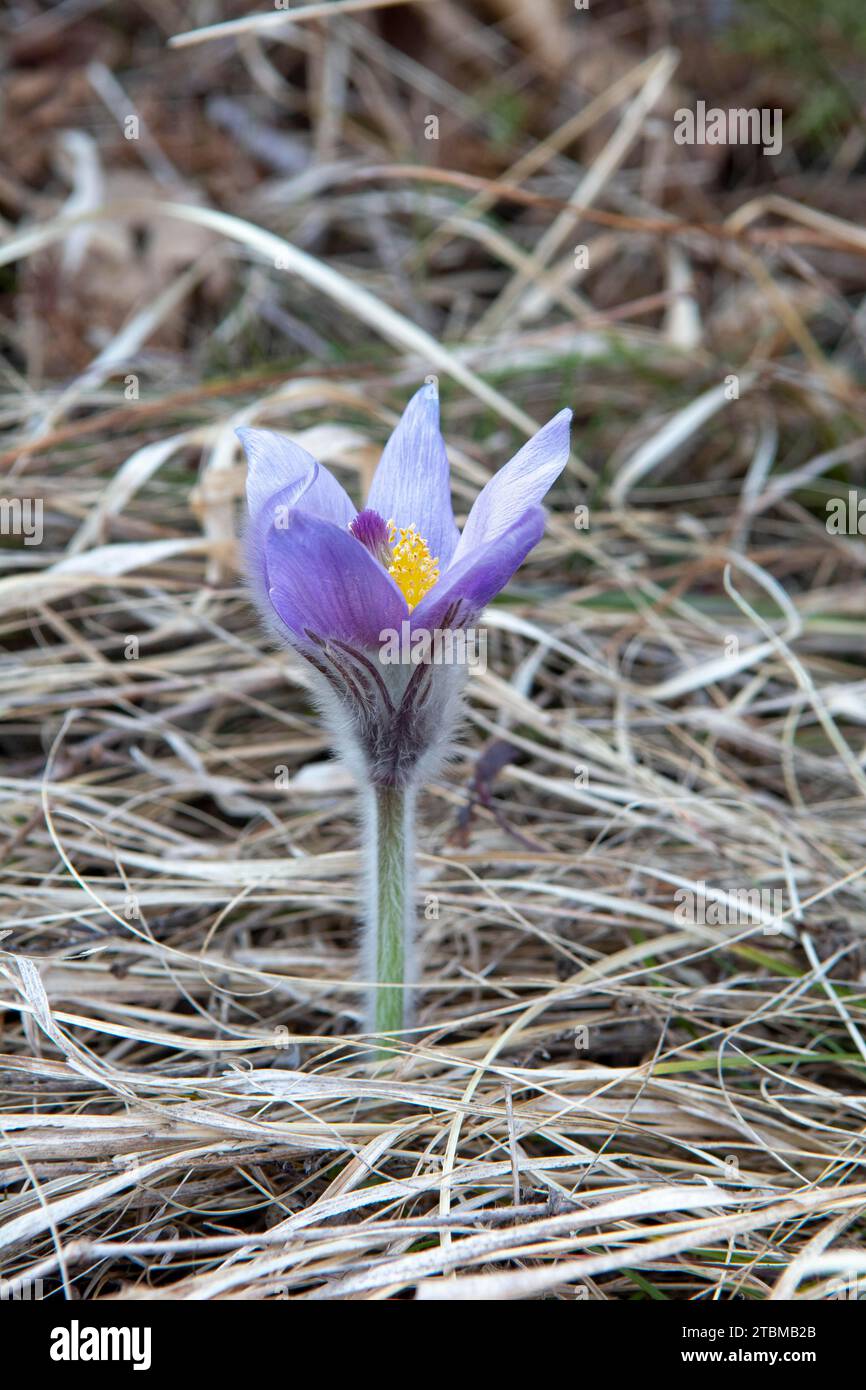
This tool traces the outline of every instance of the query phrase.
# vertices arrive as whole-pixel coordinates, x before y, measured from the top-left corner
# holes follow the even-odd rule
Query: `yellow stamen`
[[[404,596],[411,611],[439,579],[438,557],[431,557],[428,544],[418,533],[414,524],[404,528],[399,528],[399,540],[397,540],[398,529],[393,521],[388,521],[388,539],[393,551],[393,559],[388,569]]]

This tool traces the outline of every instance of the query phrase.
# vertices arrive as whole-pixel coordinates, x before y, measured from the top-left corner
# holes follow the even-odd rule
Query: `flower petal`
[[[528,508],[540,502],[564,468],[569,456],[569,436],[572,411],[565,408],[555,416],[526,443],[514,457],[495,474],[482,490],[471,509],[452,560],[452,566],[460,563],[477,548],[502,536],[517,518],[522,516]]]
[[[270,527],[265,542],[268,593],[272,607],[295,640],[307,646],[304,631],[308,628],[324,639],[335,638],[363,647],[379,647],[382,629],[399,629],[408,612],[404,599],[391,578],[363,546],[345,528],[296,508],[288,513],[284,528]]]
[[[291,483],[270,495],[254,516],[248,518],[243,538],[247,577],[252,587],[256,602],[262,611],[267,611],[270,606],[268,587],[266,555],[266,543],[270,528],[283,526],[288,514],[310,490],[319,472],[319,464],[312,457],[310,467]]]
[[[386,445],[374,477],[366,506],[401,527],[415,526],[428,545],[432,556],[438,557],[440,570],[449,563],[456,547],[459,533],[454,521],[450,492],[449,466],[444,443],[439,428],[439,401],[435,384],[425,384],[411,399]]]
[[[464,607],[462,617],[474,618],[499,591],[503,589],[529,552],[540,540],[544,532],[545,516],[542,507],[534,506],[527,509],[507,530],[479,548],[458,563],[453,563],[448,571],[411,613],[412,631],[422,628],[431,631],[439,627],[448,608],[457,600],[462,600]]]
[[[244,427],[237,430],[248,461],[247,484],[247,498],[249,515],[253,521],[268,499],[280,492],[309,472],[315,461],[309,453],[286,436],[272,431]],[[304,497],[304,510],[345,526],[354,518],[357,510],[341,485],[324,465],[318,465],[318,472]]]

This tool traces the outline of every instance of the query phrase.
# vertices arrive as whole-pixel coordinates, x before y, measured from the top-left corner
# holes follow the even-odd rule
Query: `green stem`
[[[372,885],[368,930],[373,952],[368,952],[376,986],[372,992],[370,1015],[371,1029],[377,1037],[398,1032],[407,1026],[410,1015],[414,928],[412,822],[415,794],[409,789],[378,786],[372,789],[369,844]]]

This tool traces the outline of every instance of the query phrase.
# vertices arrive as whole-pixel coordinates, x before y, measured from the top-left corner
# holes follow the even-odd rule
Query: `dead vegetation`
[[[2,996],[1,1275],[68,1296],[142,1298],[830,1298],[863,1290],[866,870],[866,551],[857,529],[827,530],[827,502],[856,502],[866,449],[862,124],[788,140],[781,156],[673,144],[673,111],[704,100],[769,101],[794,123],[802,86],[788,64],[759,66],[734,44],[726,5],[710,5],[699,28],[689,6],[504,1],[340,4],[282,15],[217,7],[235,29],[168,44],[192,12],[147,4],[11,11],[0,190],[5,500],[42,499],[42,544],[3,538],[0,608]],[[236,573],[244,468],[233,427],[254,420],[290,432],[361,497],[394,414],[427,373],[439,375],[458,513],[533,427],[567,403],[576,409],[575,460],[553,494],[547,538],[486,618],[488,670],[472,679],[462,748],[422,805],[421,915],[425,966],[419,1025],[378,1073],[363,1061],[355,956],[358,865],[351,781],[328,757],[302,668],[259,633]],[[761,909],[744,921],[742,894],[759,891]]]

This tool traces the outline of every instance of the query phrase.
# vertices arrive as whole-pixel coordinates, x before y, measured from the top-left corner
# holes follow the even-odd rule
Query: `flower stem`
[[[369,978],[375,982],[368,1011],[370,1029],[378,1038],[407,1027],[411,1014],[411,992],[415,922],[413,883],[413,848],[412,827],[415,797],[413,789],[375,786],[371,789],[367,831],[368,865],[371,879],[367,925]]]

